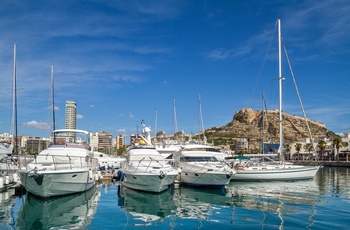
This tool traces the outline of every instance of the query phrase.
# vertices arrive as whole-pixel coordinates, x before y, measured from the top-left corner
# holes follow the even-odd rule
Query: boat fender
[[[3,178],[0,178],[0,189],[4,188],[4,182]]]
[[[181,168],[178,168],[178,173],[181,174],[182,170]]]
[[[118,176],[119,181],[123,181],[124,177],[124,173],[123,172],[119,170],[117,173],[117,178]]]
[[[13,178],[14,182],[19,182],[20,180],[19,176],[15,173],[14,175],[13,173]]]
[[[5,176],[4,184],[6,185],[10,184],[10,178],[7,174],[7,176]]]
[[[163,178],[165,175],[163,171],[160,171],[160,176]]]
[[[232,176],[234,175],[234,171],[232,169],[229,171],[229,175]]]
[[[93,178],[93,173],[91,169],[89,171],[89,179],[92,180]]]

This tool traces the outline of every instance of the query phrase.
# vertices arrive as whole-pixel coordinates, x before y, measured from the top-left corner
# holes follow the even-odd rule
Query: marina
[[[328,0],[316,3],[213,1],[198,2],[182,1],[137,1],[101,1],[54,3],[3,2],[0,23],[2,30],[0,64],[1,107],[0,126],[0,229],[80,229],[84,230],[119,229],[265,229],[348,229],[350,194],[350,131],[348,117],[346,81],[349,31],[345,22],[350,21],[345,3]],[[204,97],[205,127],[203,119],[201,99],[202,93]],[[175,98],[180,105],[178,117],[176,111]],[[258,100],[258,90],[262,88],[262,101]],[[193,97],[198,91],[198,109]],[[298,87],[293,70],[301,81]],[[318,91],[326,87],[327,93]],[[168,108],[172,99],[173,109]],[[273,26],[272,18],[278,18]],[[55,87],[55,73],[58,80]],[[50,96],[48,106],[46,96]]]
[[[224,229],[240,228],[251,229],[348,229],[348,204],[350,200],[350,169],[346,167],[326,167],[319,170],[315,178],[310,180],[269,182],[231,182],[223,189],[209,189],[181,186],[177,188],[171,188],[161,193],[148,193],[129,189],[124,187],[118,182],[104,181],[92,189],[86,192],[55,198],[45,199],[37,198],[19,191],[10,190],[5,193],[1,193],[0,220],[0,229],[137,229],[141,228],[154,229],[211,229],[215,228]]]

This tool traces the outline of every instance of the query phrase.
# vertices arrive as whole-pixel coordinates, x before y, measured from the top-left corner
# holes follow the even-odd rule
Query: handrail
[[[51,160],[47,158],[43,158],[41,159],[37,157],[33,160],[31,162],[27,162],[27,160],[26,156],[20,156],[19,162],[20,162],[25,165],[20,165],[20,169],[21,168],[25,167],[28,171],[28,167],[30,163],[32,165],[31,169],[36,167],[40,170],[45,168],[47,171],[47,169],[51,164],[51,169],[54,170],[58,170],[66,168],[68,169],[72,169],[76,167],[82,168],[81,169],[94,167],[98,168],[98,159],[90,157],[81,157],[79,156],[75,157],[69,156],[51,155]],[[24,157],[24,162],[20,160],[23,159]]]

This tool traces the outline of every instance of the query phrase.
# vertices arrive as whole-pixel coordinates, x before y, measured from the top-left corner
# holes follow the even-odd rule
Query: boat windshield
[[[129,161],[138,162],[156,162],[160,163],[158,162],[163,162],[164,160],[162,156],[155,156],[157,155],[149,156],[144,156],[140,155],[138,156],[128,156],[129,160]]]
[[[213,152],[221,152],[219,149],[215,148],[208,148],[204,147],[206,148],[200,147],[196,147],[198,148],[185,148],[182,150],[187,151],[198,151]]]
[[[188,156],[186,157],[181,157],[180,160],[182,162],[218,162],[217,158],[213,156]]]

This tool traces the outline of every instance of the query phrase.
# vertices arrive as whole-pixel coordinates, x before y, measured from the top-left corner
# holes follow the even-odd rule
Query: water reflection
[[[15,194],[15,190],[13,189],[9,189],[0,193],[0,230],[3,226],[4,227],[2,223],[8,223],[8,225],[14,224],[13,223],[14,219],[13,216],[13,206],[15,205],[16,201],[13,197]]]
[[[99,190],[95,187],[85,192],[46,199],[34,196],[30,194],[26,195],[25,200],[20,209],[18,215],[16,229],[86,229],[90,223],[92,218],[96,211],[100,195]]]
[[[344,198],[346,202],[350,202],[348,200],[350,197],[350,168],[346,167],[323,167],[317,174],[315,179],[316,183],[319,188],[320,195],[330,195],[338,197]]]
[[[155,221],[161,221],[161,219],[173,214],[176,207],[174,202],[172,198],[171,190],[165,191],[161,193],[148,193],[134,190],[119,186],[118,191],[118,205],[125,211],[133,217],[133,220],[137,220],[142,222],[146,224]]]
[[[304,218],[305,227],[311,227],[314,222],[313,217],[316,213],[316,209],[315,205],[324,202],[318,195],[319,193],[318,181],[316,180],[308,180],[289,182],[233,182],[228,185],[226,189],[218,190],[189,187],[182,187],[172,190],[173,196],[168,192],[157,194],[152,194],[126,189],[121,189],[118,202],[122,208],[135,219],[151,225],[155,220],[160,220],[169,216],[174,216],[181,219],[193,219],[193,220],[223,223],[228,227],[236,223],[252,222],[263,227],[269,225],[273,222],[276,227],[283,228],[285,223],[285,217]]]
[[[285,216],[291,217],[300,215],[306,217],[305,223],[308,227],[312,226],[314,221],[312,217],[316,214],[315,204],[323,202],[317,195],[318,193],[318,187],[315,180],[305,180],[303,181],[276,182],[232,183],[228,188],[228,192],[232,199],[232,204],[243,209],[253,210],[257,210],[261,212],[261,215],[259,215],[260,221],[263,227],[269,225],[269,219],[274,218],[275,226],[277,223],[277,219],[279,219],[279,227],[281,228],[284,226]],[[236,210],[236,215],[239,219],[240,212]]]
[[[96,229],[100,227],[133,229],[138,226],[142,226],[160,229],[192,229],[197,228],[210,229],[214,228],[227,229],[243,227],[253,229],[285,229],[318,229],[323,228],[346,229],[348,225],[348,206],[350,202],[350,168],[336,168],[326,167],[321,169],[313,180],[286,182],[232,182],[223,190],[209,190],[190,187],[182,187],[156,194],[135,191],[130,189],[120,187],[118,184],[112,183],[100,186],[100,190],[45,200],[40,199],[29,195],[20,197],[6,193],[0,193],[0,228],[27,229],[67,229],[71,228],[80,229]],[[97,202],[100,207],[96,213]],[[101,191],[102,197],[98,199]]]
[[[218,190],[214,189],[207,189],[191,187],[181,187],[175,190],[174,195],[174,201],[176,205],[176,216],[182,218],[191,218],[195,219],[206,220],[211,219],[212,222],[216,220],[208,217],[214,212],[220,212],[220,208],[231,206],[230,198],[226,196],[226,189],[222,189]]]
[[[131,225],[147,225],[158,224],[154,222],[159,222],[168,217],[172,218],[173,217],[185,219],[187,218],[203,220],[207,220],[213,212],[219,212],[221,206],[230,207],[230,197],[226,196],[226,190],[200,189],[188,187],[182,187],[174,189],[170,189],[162,193],[156,194],[132,190],[121,186],[118,193],[118,205],[131,217],[129,220]],[[215,221],[212,217],[210,221]],[[174,222],[173,218],[170,222]],[[132,221],[140,221],[137,223]]]

